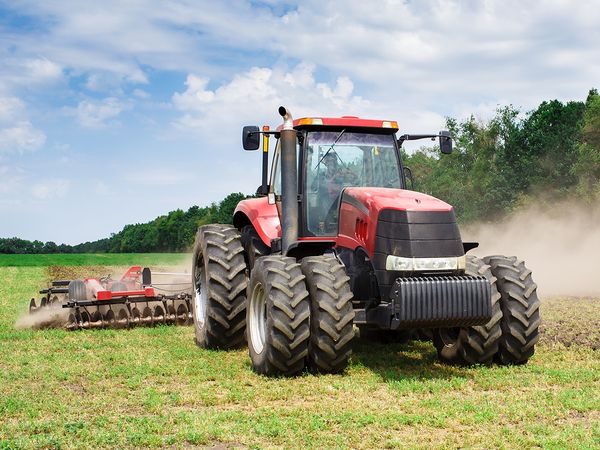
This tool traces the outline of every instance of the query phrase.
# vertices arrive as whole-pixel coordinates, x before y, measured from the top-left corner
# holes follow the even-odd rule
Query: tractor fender
[[[271,248],[271,240],[276,239],[281,237],[281,228],[280,221],[276,205],[269,204],[267,196],[262,198],[247,199],[239,202],[234,212],[233,219],[233,225],[240,230],[243,226],[251,224],[254,228],[265,245]]]

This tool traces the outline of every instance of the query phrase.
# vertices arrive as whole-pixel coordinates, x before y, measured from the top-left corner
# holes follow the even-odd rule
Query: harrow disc
[[[116,326],[116,318],[115,313],[112,309],[108,309],[108,311],[103,315],[104,325],[105,326],[109,328],[115,328]]]
[[[82,328],[89,328],[89,326],[91,319],[90,315],[87,310],[80,310],[79,315],[79,323]]]
[[[146,304],[147,305],[143,308],[142,313],[141,319],[140,321],[142,325],[150,325],[150,326],[154,324],[154,321],[152,311],[148,305]]]
[[[127,328],[130,326],[129,311],[125,305],[120,305],[115,308],[115,327],[120,328]]]
[[[141,314],[140,310],[136,307],[133,307],[131,310],[130,325],[132,326],[136,326],[141,324]]]
[[[179,325],[186,325],[190,323],[189,320],[189,311],[187,305],[184,303],[180,303],[177,309],[176,319],[176,323]]]
[[[162,305],[158,305],[156,306],[155,306],[152,314],[153,318],[153,323],[156,324],[162,324],[166,323],[166,318],[164,310]]]

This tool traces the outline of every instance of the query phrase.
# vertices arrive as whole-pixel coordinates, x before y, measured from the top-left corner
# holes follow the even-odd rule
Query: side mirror
[[[440,131],[439,136],[439,143],[440,149],[443,154],[451,154],[452,152],[452,139],[449,131]]]
[[[250,151],[257,150],[260,145],[260,132],[258,126],[244,126],[242,133],[242,142],[244,150]]]

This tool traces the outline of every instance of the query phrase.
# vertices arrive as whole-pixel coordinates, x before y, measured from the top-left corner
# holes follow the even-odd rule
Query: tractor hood
[[[379,212],[384,209],[388,209],[406,211],[452,211],[452,206],[432,196],[414,191],[388,188],[358,187],[349,187],[344,190],[343,198],[343,202],[353,204],[370,216],[377,217]]]
[[[450,205],[429,195],[406,190],[382,188],[353,188],[344,189],[340,210],[340,227],[338,241],[339,246],[354,249],[360,246],[365,249],[373,265],[378,282],[380,294],[385,298],[399,274],[396,269],[390,269],[389,261],[402,260],[432,260],[464,258],[464,249],[453,209]]]

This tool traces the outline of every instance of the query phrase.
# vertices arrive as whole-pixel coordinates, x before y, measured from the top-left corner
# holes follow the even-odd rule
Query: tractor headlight
[[[460,270],[464,270],[466,265],[466,260],[465,256],[455,257],[425,258],[411,258],[388,255],[386,261],[386,270],[401,271],[437,271]]]

